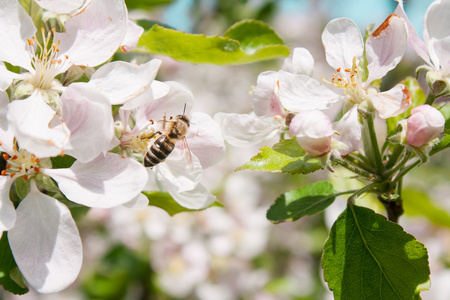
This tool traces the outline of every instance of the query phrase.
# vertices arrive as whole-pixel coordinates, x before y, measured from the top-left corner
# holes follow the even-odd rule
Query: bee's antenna
[[[186,110],[187,103],[185,103],[183,111],[183,116],[185,114]]]

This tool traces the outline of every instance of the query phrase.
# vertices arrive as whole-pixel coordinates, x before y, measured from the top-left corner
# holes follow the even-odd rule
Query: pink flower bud
[[[429,105],[425,104],[417,107],[411,110],[411,115],[407,121],[406,138],[409,145],[416,147],[420,147],[436,138],[439,134],[443,132],[445,123],[445,119],[441,113],[435,108]]]
[[[332,137],[334,133],[330,119],[325,114],[318,110],[314,110],[310,111],[303,111],[297,114],[292,120],[289,127],[289,132],[291,136],[296,136],[298,142],[302,147],[306,151],[312,156],[320,156],[330,152],[331,151]]]

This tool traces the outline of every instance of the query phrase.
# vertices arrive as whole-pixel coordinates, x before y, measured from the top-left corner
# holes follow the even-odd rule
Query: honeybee
[[[158,122],[162,122],[162,130],[154,133],[152,137],[157,136],[155,141],[152,144],[145,155],[144,162],[144,167],[153,167],[162,162],[171,154],[175,147],[176,141],[182,141],[183,145],[183,149],[187,152],[188,163],[191,163],[191,157],[189,148],[186,139],[186,135],[190,126],[190,122],[187,116],[183,114],[177,116],[174,118],[170,117],[168,121],[165,114],[163,119]]]

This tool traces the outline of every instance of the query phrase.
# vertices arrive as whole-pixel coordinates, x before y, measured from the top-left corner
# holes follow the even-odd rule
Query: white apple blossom
[[[8,238],[14,258],[21,272],[30,286],[43,293],[55,292],[64,289],[74,281],[78,275],[82,260],[81,241],[75,224],[67,207],[55,199],[41,192],[40,187],[47,176],[52,178],[57,184],[60,191],[70,200],[76,203],[90,207],[110,208],[140,198],[140,193],[147,181],[148,174],[137,162],[113,153],[100,154],[97,158],[87,163],[77,161],[69,168],[52,169],[51,159],[47,157],[38,157],[17,146],[12,130],[5,121],[6,108],[9,102],[5,92],[0,92],[0,149],[6,162],[6,169],[1,171],[0,182],[0,231],[8,231]],[[10,189],[17,178],[30,182],[30,190],[15,210],[10,198]]]
[[[59,32],[42,30],[42,38],[36,37],[36,29],[31,18],[16,0],[4,0],[0,12],[0,38],[2,45],[0,52],[0,60],[20,67],[28,72],[18,74],[8,71],[3,64],[0,68],[0,74],[3,79],[0,88],[4,90],[15,80],[12,99],[27,99],[13,101],[8,107],[8,120],[17,139],[21,146],[38,156],[51,156],[60,154],[70,132],[61,116],[61,105],[60,94],[66,88],[54,77],[64,72],[71,66],[76,65],[92,67],[101,64],[113,55],[125,38],[127,27],[127,11],[123,0],[96,0],[89,2],[83,10],[70,18],[64,23],[65,31]],[[49,148],[48,152],[40,152],[45,147]],[[37,146],[33,146],[36,140]]]
[[[162,130],[159,120],[182,114],[187,115],[190,121],[190,126],[186,138],[189,149],[183,148],[183,142],[177,142],[175,148],[164,161],[147,170],[153,174],[160,189],[167,192],[181,205],[188,208],[197,209],[209,206],[216,198],[201,184],[202,170],[216,163],[223,157],[225,149],[219,127],[210,116],[200,113],[190,113],[193,103],[193,95],[186,87],[176,82],[165,82],[170,89],[167,95],[131,110],[120,108],[119,113],[120,120],[116,121],[116,140],[112,142],[116,147],[113,151],[125,156],[134,158],[142,164],[151,144],[155,139],[154,133]],[[141,165],[141,169],[145,170],[145,166]]]
[[[327,25],[322,35],[322,39],[326,53],[326,59],[329,65],[337,70],[330,83],[334,86],[341,89],[342,94],[338,94],[332,91],[320,82],[306,75],[298,75],[283,71],[279,71],[279,100],[285,108],[292,111],[297,111],[328,108],[339,100],[346,102],[347,111],[351,106],[366,103],[373,106],[378,112],[381,118],[388,118],[404,112],[410,106],[410,99],[408,91],[405,86],[400,84],[385,92],[378,92],[374,87],[370,86],[371,82],[381,78],[399,63],[404,53],[407,41],[407,28],[404,20],[395,15],[391,14],[366,41],[365,50],[368,63],[368,78],[364,82],[358,67],[364,50],[364,44],[358,28],[353,21],[347,18],[341,18],[330,21]]]
[[[238,147],[248,147],[269,139],[285,130],[292,116],[289,112],[290,108],[281,103],[279,98],[279,72],[273,71],[268,71],[261,73],[258,77],[256,86],[252,91],[252,104],[253,112],[249,114],[221,113],[217,113],[214,118],[219,123],[225,138],[232,145]],[[313,71],[314,59],[307,49],[303,48],[295,48],[293,52],[293,56],[285,59],[282,69],[291,74],[302,74],[306,76],[311,76]]]

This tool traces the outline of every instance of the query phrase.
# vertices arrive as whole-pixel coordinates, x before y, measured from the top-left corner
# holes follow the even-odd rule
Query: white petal
[[[379,113],[380,118],[385,119],[391,117],[396,116],[404,112],[408,109],[411,104],[410,92],[403,84],[399,84],[389,90],[381,93],[373,94],[369,95],[370,98],[373,105]]]
[[[357,105],[355,105],[346,113],[345,113],[339,121],[334,123],[333,126],[337,134],[334,135],[334,139],[342,143],[347,147],[344,148],[339,148],[335,150],[343,157],[359,149],[360,148],[361,134],[361,126],[358,120],[358,116]]]
[[[59,14],[66,14],[71,12],[81,7],[85,0],[40,0],[35,2],[41,7],[49,11]]]
[[[15,180],[11,178],[6,176],[0,176],[0,231],[6,231],[13,227],[16,221],[16,212],[13,204],[10,200],[9,193],[10,195],[10,188],[14,181]]]
[[[68,208],[55,199],[39,192],[33,180],[30,193],[24,198],[17,209],[17,218],[15,226],[8,233],[9,243],[17,265],[28,283],[40,293],[50,293],[62,290],[74,282],[78,275],[82,264],[82,249],[80,237],[75,223]]]
[[[175,148],[171,154],[167,158],[164,162],[157,165],[153,168],[156,178],[160,184],[164,187],[165,190],[180,192],[191,190],[199,183],[202,178],[202,167],[197,157],[192,153],[192,163],[187,161],[181,150]]]
[[[133,22],[129,20],[127,20],[127,29],[126,34],[122,43],[120,47],[124,53],[125,53],[132,50],[136,47],[140,37],[143,33],[144,29]]]
[[[127,11],[123,0],[96,0],[91,2],[79,13],[68,19],[65,23],[65,32],[55,34],[55,40],[60,40],[59,51],[60,58],[67,55],[69,60],[74,64],[92,67],[103,63],[113,55],[119,47],[125,36],[127,28]]]
[[[426,12],[424,20],[424,29],[427,33],[427,37],[430,39],[441,39],[450,36],[450,29],[446,21],[450,19],[450,1],[446,0],[439,1],[435,1],[431,3]]]
[[[123,204],[124,207],[135,209],[141,209],[147,207],[149,203],[149,200],[144,194],[140,193],[138,195],[130,201],[126,203]]]
[[[252,106],[256,116],[263,117],[271,117],[279,115],[284,117],[285,112],[283,107],[278,99],[278,72],[271,71],[267,71],[260,74],[257,79],[257,83],[256,87],[252,91]]]
[[[87,162],[95,158],[102,152],[107,151],[114,134],[114,121],[111,114],[111,107],[106,97],[92,87],[85,83],[72,83],[61,96],[61,102],[62,116],[71,133],[69,142],[65,148],[66,153],[73,156],[82,162]]]
[[[183,114],[185,109],[185,113],[188,117],[194,102],[194,98],[192,92],[183,84],[173,81],[163,82],[168,85],[170,89],[167,95],[161,98],[155,100],[146,105],[140,107],[137,111],[135,116],[137,120],[137,123],[147,123],[151,119],[156,122],[164,117],[164,113],[168,117]]]
[[[437,66],[439,66],[443,70],[444,74],[449,74],[450,72],[450,51],[449,53],[450,45],[450,35],[449,37],[437,40],[434,40],[431,45],[435,55],[435,57],[434,61],[435,61]]]
[[[193,113],[192,115],[190,128],[186,137],[189,148],[200,161],[202,168],[206,168],[220,161],[225,156],[225,146],[220,127],[209,115],[202,113]]]
[[[0,91],[0,150],[7,153],[11,155],[14,153],[13,147],[14,139],[14,135],[11,129],[7,120],[7,112],[9,100],[7,93],[3,91]]]
[[[84,164],[77,161],[68,169],[41,169],[41,172],[51,177],[57,182],[60,189],[69,200],[89,207],[108,208],[123,204],[130,201],[138,195],[142,190],[147,181],[148,176],[145,168],[138,162],[129,158],[124,158],[119,155],[107,152],[105,156],[101,155],[93,161]]]
[[[270,118],[258,118],[252,115],[244,114],[225,113],[219,112],[214,117],[221,129],[224,138],[227,142],[236,147],[240,147],[244,148],[253,146],[258,144],[264,140],[272,137],[280,131],[280,124],[277,122],[269,122],[274,119]]]
[[[417,32],[407,16],[403,8],[403,1],[399,0],[398,0],[399,4],[394,12],[397,15],[404,19],[407,25],[408,31],[408,45],[427,63],[431,65],[431,64],[427,51],[427,47],[426,45],[419,36]]]
[[[30,55],[27,49],[28,45],[27,39],[30,39],[35,34],[36,29],[31,18],[16,0],[4,0],[1,2],[0,17],[0,38],[1,43],[0,52],[0,61],[4,61],[16,66],[19,66],[27,70],[32,71]]]
[[[405,21],[397,15],[391,14],[373,33],[366,41],[366,54],[368,62],[369,77],[367,80],[367,85],[374,80],[382,78],[400,62],[402,58],[407,45],[408,37],[407,27]]]
[[[170,87],[166,83],[155,80],[151,82],[150,88],[140,95],[125,102],[121,109],[125,110],[129,110],[137,108],[148,104],[154,100],[161,98],[167,95],[170,91]]]
[[[8,107],[7,118],[11,129],[14,134],[16,139],[21,147],[40,158],[54,156],[58,155],[62,153],[64,144],[68,141],[69,131],[64,123],[51,127],[48,126],[55,116],[55,112],[44,101],[38,90],[28,98],[23,100],[16,100],[10,103]]]
[[[168,192],[170,193],[174,200],[182,206],[191,209],[202,209],[207,207],[213,203],[217,198],[207,189],[201,184],[198,184],[194,189],[189,191],[179,192],[173,191],[169,189]]]
[[[282,104],[287,110],[295,112],[306,110],[316,110],[314,109],[322,110],[328,108],[342,97],[336,94],[321,83],[314,79],[305,75],[295,75],[291,73],[280,71],[279,74],[279,84],[280,88],[279,93],[279,97]]]
[[[0,91],[5,91],[10,85],[14,79],[18,79],[22,77],[21,75],[11,72],[8,70],[7,69],[3,62],[0,62]]]
[[[298,47],[293,50],[292,58],[287,58],[283,65],[282,70],[296,74],[301,74],[309,76],[313,76],[314,66],[314,59],[310,52],[305,48]]]
[[[331,21],[326,26],[322,35],[322,41],[324,45],[326,54],[326,59],[329,65],[335,69],[342,68],[351,68],[353,63],[353,58],[356,57],[357,61],[362,57],[364,47],[362,38],[359,29],[353,21],[347,18],[339,18]]]
[[[162,61],[158,59],[154,59],[146,63],[139,65],[121,61],[117,61],[106,64],[98,69],[92,76],[89,85],[92,85],[100,91],[106,94],[111,104],[115,105],[124,103],[148,90],[152,82],[155,78]]]

